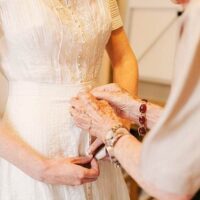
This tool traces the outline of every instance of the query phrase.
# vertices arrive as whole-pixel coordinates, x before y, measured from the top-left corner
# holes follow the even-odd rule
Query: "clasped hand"
[[[91,157],[74,157],[72,158],[65,158],[51,159],[47,161],[41,177],[40,176],[40,181],[50,184],[69,185],[74,186],[79,185],[90,182],[96,181],[99,175],[99,170],[97,161]],[[91,167],[88,169],[82,166],[89,163],[90,163]]]
[[[129,119],[129,110],[130,112],[129,105],[133,98],[126,91],[122,89],[116,84],[107,84],[109,85],[102,86],[94,89],[89,93],[81,93],[76,97],[71,100],[71,115],[73,116],[75,124],[80,128],[86,131],[90,134],[99,139],[93,144],[92,144],[89,150],[92,153],[98,146],[102,144],[108,131],[113,127],[117,125],[122,124],[122,118]]]

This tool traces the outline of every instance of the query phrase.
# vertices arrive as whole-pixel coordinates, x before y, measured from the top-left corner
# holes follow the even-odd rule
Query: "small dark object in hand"
[[[89,163],[81,164],[79,165],[85,168],[90,169],[91,169],[91,162],[87,162]]]

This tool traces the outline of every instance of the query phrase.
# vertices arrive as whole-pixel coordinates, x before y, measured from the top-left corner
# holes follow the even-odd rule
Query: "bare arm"
[[[119,29],[112,31],[112,32],[111,36],[107,45],[107,51],[111,60],[112,65],[114,74],[113,75],[114,82],[118,83],[121,87],[125,89],[130,93],[134,95],[138,94],[137,93],[138,79],[138,68],[136,59],[134,54],[129,44],[127,37],[123,28],[119,28]]]
[[[71,109],[71,113],[77,126],[85,130],[102,141],[106,141],[106,137],[109,132],[113,127],[117,127],[119,124],[121,125],[120,119],[117,116],[110,105],[106,101],[102,100],[98,101],[95,97],[90,94],[82,93],[78,97],[71,100],[72,107]],[[166,200],[187,200],[191,198],[185,195],[180,195],[170,194],[166,191],[162,191],[158,188],[155,187],[153,182],[149,183],[142,177],[142,173],[140,170],[140,161],[141,157],[142,143],[140,142],[134,137],[129,134],[128,130],[124,129],[122,130],[126,135],[122,136],[117,142],[114,147],[114,155],[124,168],[131,176],[131,177],[137,181],[139,185],[151,195],[159,199]],[[94,152],[94,150],[98,148],[99,142],[91,145],[90,152]]]
[[[125,118],[138,124],[139,124],[139,117],[140,115],[139,108],[141,104],[141,100],[138,98],[136,98],[131,95],[125,90],[120,87],[116,84],[110,84],[102,86],[96,88],[92,90],[92,93],[96,98],[105,100],[109,102],[112,106],[116,108],[119,112],[120,117]],[[162,107],[156,105],[149,102],[147,105],[147,111],[146,115],[147,119],[147,127],[150,129],[156,124],[160,117],[162,113],[163,109]]]
[[[28,175],[35,179],[49,184],[70,185],[79,185],[84,183],[91,182],[96,180],[99,174],[99,170],[96,161],[89,157],[60,158],[53,159],[49,159],[39,153],[33,149],[27,144],[19,137],[11,131],[5,123],[1,121],[0,124],[0,157],[6,160],[11,163],[24,172]],[[80,166],[91,162],[91,170]]]
[[[45,157],[43,157],[35,151],[29,146],[21,139],[10,130],[8,128],[3,122],[0,122],[0,157],[4,158],[6,160],[19,168],[23,171],[36,179],[40,179],[41,170],[42,170],[44,163]],[[33,169],[34,166],[34,171]]]
[[[142,178],[139,167],[140,159],[141,155],[142,143],[140,143],[137,139],[132,136],[124,136],[117,142],[114,148],[114,153],[116,157],[124,168],[139,185],[152,196],[158,198],[156,199],[169,200],[187,200],[191,199],[191,196],[185,195],[178,195],[169,193],[165,191],[161,191],[160,189],[153,186],[153,183],[149,183],[145,180]]]

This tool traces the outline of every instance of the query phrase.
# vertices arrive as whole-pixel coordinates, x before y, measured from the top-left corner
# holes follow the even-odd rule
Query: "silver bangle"
[[[105,146],[108,153],[109,157],[111,161],[116,167],[120,167],[120,163],[118,161],[115,157],[114,152],[114,147],[116,143],[117,143],[120,138],[126,135],[129,135],[130,134],[126,128],[125,128],[120,124],[115,126],[107,133],[105,140]]]

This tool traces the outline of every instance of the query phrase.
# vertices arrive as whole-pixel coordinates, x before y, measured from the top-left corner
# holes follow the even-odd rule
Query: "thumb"
[[[91,94],[97,98],[98,99],[105,100],[109,102],[113,102],[115,94],[114,96],[113,92],[105,91],[97,91],[93,90],[92,92],[91,90]]]
[[[96,170],[99,171],[99,166],[97,161],[95,160],[97,159],[92,159],[91,164],[91,168]]]
[[[88,155],[90,156],[85,157],[87,156],[79,157],[72,158],[71,162],[74,164],[85,164],[91,162],[91,161],[93,157],[92,155]]]
[[[94,155],[96,155],[94,154],[98,151],[99,147],[100,147],[104,144],[103,143],[100,139],[96,139],[90,146],[88,150],[88,153]]]
[[[113,92],[117,92],[121,91],[120,86],[119,88],[118,84],[114,83],[110,83],[110,84],[105,85],[94,88],[92,91],[97,91],[101,92],[102,91]]]

